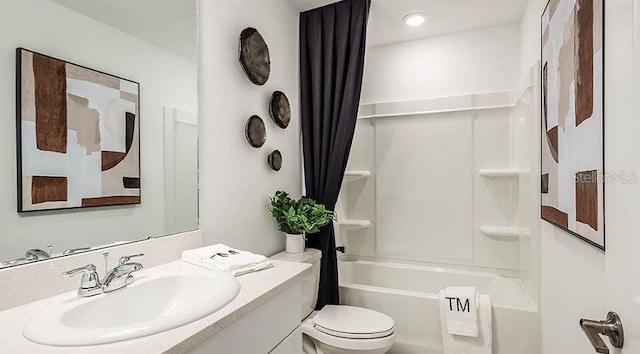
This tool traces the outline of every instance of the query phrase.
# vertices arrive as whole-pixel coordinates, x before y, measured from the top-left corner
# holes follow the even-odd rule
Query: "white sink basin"
[[[88,298],[79,298],[75,293],[62,295],[58,300],[29,320],[23,331],[24,336],[31,341],[45,345],[62,346],[82,346],[103,344],[133,339],[165,331],[190,323],[214,313],[232,301],[240,291],[240,284],[236,279],[224,273],[206,270],[179,262],[146,270],[134,274],[136,282],[121,290]]]

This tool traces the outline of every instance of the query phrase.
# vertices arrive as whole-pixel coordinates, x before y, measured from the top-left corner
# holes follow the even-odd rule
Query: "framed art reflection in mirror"
[[[103,206],[141,204],[140,175],[139,83],[20,48],[17,51],[17,90],[18,212],[81,208]]]

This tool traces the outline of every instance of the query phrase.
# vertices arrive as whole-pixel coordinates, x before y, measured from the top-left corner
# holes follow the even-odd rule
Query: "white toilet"
[[[384,354],[391,348],[395,340],[395,324],[392,318],[384,314],[371,310],[357,307],[338,305],[328,305],[319,311],[314,311],[318,293],[321,251],[314,249],[307,249],[304,253],[298,254],[280,253],[272,257],[272,259],[295,262],[311,263],[313,267],[311,275],[304,279],[302,285],[303,299],[302,318],[302,328],[305,354]]]

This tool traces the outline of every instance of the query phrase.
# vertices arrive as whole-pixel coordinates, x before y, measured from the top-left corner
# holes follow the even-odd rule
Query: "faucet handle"
[[[122,256],[119,260],[119,264],[122,265],[128,263],[131,259],[141,257],[145,256],[144,255],[144,253],[141,253],[141,254],[125,256]]]
[[[86,266],[64,272],[63,275],[64,276],[68,278],[78,274],[89,274],[97,271],[95,265],[91,264],[86,265]]]
[[[62,275],[68,278],[74,276],[78,274],[82,274],[81,284],[78,290],[78,294],[83,297],[96,295],[101,292],[102,288],[96,268],[93,264],[88,264],[86,266],[71,270],[67,271]]]

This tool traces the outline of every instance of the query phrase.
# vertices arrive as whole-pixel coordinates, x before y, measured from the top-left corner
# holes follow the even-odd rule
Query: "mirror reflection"
[[[0,164],[19,167],[0,170],[0,268],[116,245],[133,241],[198,229],[198,126],[197,107],[197,31],[196,0],[132,0],[88,1],[82,0],[8,0],[0,3],[0,76],[5,79],[0,81]],[[88,200],[114,200],[126,193],[130,198],[132,188],[139,190],[139,203],[106,203],[88,208]],[[17,47],[56,60],[47,62],[29,56],[26,62],[15,55]],[[138,83],[139,92],[135,106],[131,88],[119,82]],[[19,212],[19,199],[34,207],[30,212]],[[28,153],[46,155],[48,159],[25,159]],[[114,176],[119,163],[140,167],[124,169]],[[18,72],[16,64],[24,64]]]

